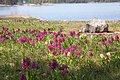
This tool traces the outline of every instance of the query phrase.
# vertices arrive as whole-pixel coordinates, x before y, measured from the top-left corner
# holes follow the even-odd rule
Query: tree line
[[[95,2],[116,2],[120,1],[120,0],[0,0],[0,4],[3,4],[14,5],[18,3],[22,3],[20,4],[27,3],[39,4],[44,3],[82,3]]]
[[[0,0],[0,4],[13,5],[17,4],[18,0]]]

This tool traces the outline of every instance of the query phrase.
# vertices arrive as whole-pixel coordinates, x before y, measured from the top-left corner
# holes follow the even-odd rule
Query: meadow
[[[79,33],[79,30],[80,26],[84,25],[87,23],[84,21],[44,21],[33,18],[26,19],[24,18],[0,18],[0,80],[120,80],[120,35],[118,34],[103,34],[105,33],[91,34]],[[108,22],[110,31],[120,31],[120,23],[119,21],[117,22]]]

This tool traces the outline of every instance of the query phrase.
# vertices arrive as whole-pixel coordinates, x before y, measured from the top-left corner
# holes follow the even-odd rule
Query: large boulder
[[[108,32],[108,25],[105,20],[97,19],[93,19],[89,21],[86,25],[87,26],[83,26],[80,28],[80,32],[82,32],[85,33],[83,32],[93,33],[106,32]]]

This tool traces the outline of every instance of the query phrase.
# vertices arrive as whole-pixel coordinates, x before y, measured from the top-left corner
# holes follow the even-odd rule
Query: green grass
[[[34,29],[40,29],[40,30],[48,28],[55,28],[52,30],[59,30],[59,28],[65,29],[64,30],[64,32],[67,33],[70,31],[79,31],[79,28],[87,23],[86,21],[41,21],[37,19],[33,18],[23,19],[25,18],[1,18],[0,21],[1,24],[0,25],[3,25],[2,22],[2,21],[6,21],[5,22],[4,24],[6,25],[6,27],[12,28],[16,28],[20,27],[22,29],[27,29],[25,28]],[[108,22],[109,26],[109,30],[112,31],[120,31],[120,22],[119,21],[115,21],[115,22],[110,21]],[[22,20],[23,23],[12,23],[12,20],[20,20],[18,19]]]

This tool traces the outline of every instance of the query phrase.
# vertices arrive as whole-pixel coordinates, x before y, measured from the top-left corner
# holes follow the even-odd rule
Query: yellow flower
[[[90,39],[93,39],[93,35],[89,36],[92,38]]]

